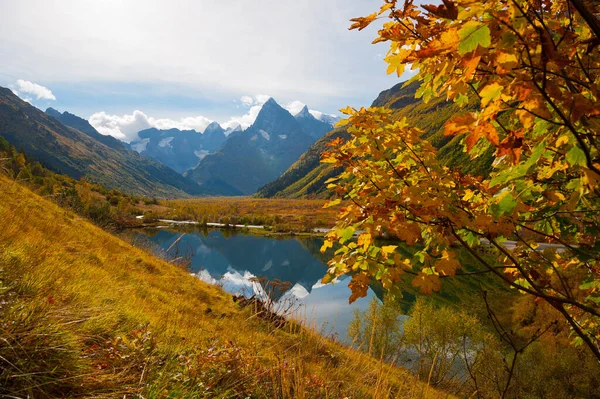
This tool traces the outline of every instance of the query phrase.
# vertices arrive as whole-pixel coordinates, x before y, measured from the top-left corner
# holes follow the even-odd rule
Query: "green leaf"
[[[531,288],[531,286],[529,282],[526,279],[522,278],[518,278],[520,279],[516,279],[514,282],[519,285],[526,288]]]
[[[356,230],[352,227],[350,226],[346,228],[341,232],[341,239],[343,239],[345,241],[351,239],[355,231]]]
[[[464,55],[473,51],[479,46],[488,48],[491,44],[491,37],[489,27],[486,25],[476,21],[469,21],[463,25],[463,27],[457,32],[461,41],[458,47],[459,54]]]
[[[510,181],[519,179],[523,177],[528,173],[529,169],[537,163],[546,150],[546,140],[543,140],[534,148],[529,158],[525,161],[514,167],[503,170],[491,179],[490,183],[490,187],[493,187],[501,183],[507,183]]]
[[[579,288],[583,290],[586,290],[594,288],[600,288],[600,281],[594,280],[587,282],[580,285]]]
[[[572,166],[577,166],[575,165],[584,166],[586,165],[586,160],[585,153],[578,146],[574,146],[567,152],[566,157],[566,159],[568,163]]]
[[[327,208],[335,206],[341,203],[341,199],[339,198],[332,200],[323,205],[323,208]]]
[[[511,215],[517,204],[517,201],[509,191],[506,191],[500,195],[499,200],[493,210],[493,214],[496,216],[507,215]]]
[[[593,302],[597,304],[600,304],[600,297],[594,296],[590,296],[585,299]]]

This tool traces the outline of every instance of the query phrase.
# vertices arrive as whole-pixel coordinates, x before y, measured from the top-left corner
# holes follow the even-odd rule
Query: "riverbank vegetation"
[[[144,218],[150,220],[158,218],[165,219],[197,221],[202,224],[209,223],[237,224],[246,225],[259,225],[267,227],[270,231],[281,232],[309,232],[318,227],[331,228],[335,223],[337,210],[333,208],[323,208],[325,201],[321,200],[299,199],[269,199],[242,197],[210,197],[193,199],[160,201],[161,208],[147,213]]]

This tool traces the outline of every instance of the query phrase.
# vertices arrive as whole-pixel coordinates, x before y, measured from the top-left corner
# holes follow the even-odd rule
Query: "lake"
[[[320,281],[327,269],[327,259],[319,250],[323,241],[319,238],[281,237],[270,237],[244,234],[218,229],[185,231],[185,234],[175,229],[144,230],[144,236],[163,250],[169,249],[170,256],[183,256],[190,261],[191,271],[204,281],[222,286],[229,293],[241,293],[245,295],[259,294],[262,289],[261,285],[254,282],[254,278],[265,278],[269,281],[277,279],[290,284],[284,291],[276,294],[279,302],[293,303],[302,319],[325,335],[334,335],[344,342],[347,337],[347,328],[353,317],[354,309],[365,310],[375,293],[370,289],[367,296],[349,304],[350,289],[348,288],[349,278],[342,279],[333,284],[323,285]]]

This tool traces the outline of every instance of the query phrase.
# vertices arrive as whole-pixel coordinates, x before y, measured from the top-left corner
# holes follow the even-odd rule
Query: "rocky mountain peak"
[[[297,118],[314,118],[310,112],[309,111],[308,107],[305,105],[300,112],[299,112],[294,116]]]
[[[51,107],[48,107],[45,112],[49,115],[55,118],[57,118],[61,116],[62,114],[57,110]]]

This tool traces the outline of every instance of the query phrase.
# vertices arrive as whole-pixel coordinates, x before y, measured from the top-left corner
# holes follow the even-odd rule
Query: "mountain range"
[[[249,195],[255,193],[258,188],[278,177],[291,165],[318,139],[332,129],[331,124],[318,120],[305,108],[294,117],[271,97],[263,106],[254,123],[244,131],[239,131],[229,135],[222,147],[217,151],[202,158],[196,167],[186,172],[185,176],[191,178],[207,191],[219,192],[223,195]]]
[[[225,131],[218,123],[214,122],[207,127],[203,133],[192,130],[181,130],[177,129],[161,130],[154,128],[143,130],[138,133],[139,139],[130,143],[130,147],[141,154],[164,164],[181,174],[196,166],[203,157],[218,150],[226,139]]]
[[[45,113],[16,96],[10,89],[0,87],[0,135],[28,156],[38,161],[50,170],[79,179],[84,177],[110,188],[115,188],[131,194],[153,197],[182,197],[205,194],[197,184],[162,164],[144,157],[134,151],[127,149],[125,145],[112,137],[100,135],[86,120],[66,112],[62,114],[53,109]]]
[[[184,197],[190,195],[219,195],[230,196],[255,194],[260,197],[328,197],[324,182],[341,171],[320,162],[320,155],[326,148],[326,143],[337,137],[347,138],[349,134],[342,128],[335,129],[323,118],[316,119],[306,106],[294,116],[271,98],[265,103],[253,124],[245,130],[238,128],[226,131],[216,122],[211,123],[202,134],[193,130],[162,130],[151,128],[139,132],[139,138],[128,145],[110,136],[102,135],[86,120],[75,115],[50,108],[44,113],[18,97],[10,89],[0,88],[0,135],[16,147],[55,172],[65,174],[77,179],[85,177],[94,182],[129,193],[157,197]],[[471,161],[461,146],[462,137],[447,137],[443,135],[443,126],[450,117],[465,110],[438,98],[426,103],[415,97],[419,83],[400,84],[384,91],[373,101],[372,106],[384,106],[392,110],[395,119],[407,118],[408,122],[423,130],[423,137],[429,139],[438,148],[440,160],[449,167],[461,168],[465,172],[483,176],[491,167],[491,156],[485,155]]]

